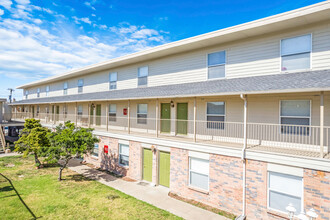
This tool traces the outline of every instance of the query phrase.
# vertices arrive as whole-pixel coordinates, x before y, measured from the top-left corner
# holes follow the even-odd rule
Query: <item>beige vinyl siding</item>
[[[63,83],[68,81],[68,94],[77,94],[77,83],[78,79],[84,79],[84,84],[83,93],[89,93],[94,92],[109,91],[109,72],[118,72],[117,90],[124,89],[137,88],[137,78],[138,66],[149,66],[148,87],[156,86],[204,81],[207,80],[207,54],[209,53],[226,50],[226,78],[231,78],[272,74],[281,74],[280,69],[281,62],[280,51],[280,45],[281,39],[291,37],[312,33],[312,70],[326,69],[330,68],[330,24],[321,24],[317,26],[312,26],[289,30],[274,34],[269,34],[256,38],[248,39],[217,46],[210,48],[206,48],[185,53],[180,54],[176,54],[147,62],[143,62],[86,75],[45,85],[40,85],[29,89],[29,98],[36,98],[37,88],[41,88],[41,97],[45,97],[45,86],[50,85],[50,91],[49,96],[59,96],[63,95]]]

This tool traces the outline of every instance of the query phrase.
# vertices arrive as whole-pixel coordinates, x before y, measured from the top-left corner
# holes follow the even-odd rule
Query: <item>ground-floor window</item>
[[[303,207],[302,203],[303,203],[302,199],[303,187],[302,177],[285,174],[274,172],[268,172],[268,208],[286,213],[287,213],[286,208],[290,203],[295,207],[296,213],[300,213]]]
[[[119,144],[119,164],[124,166],[128,166],[129,164],[129,145],[121,144]]]
[[[95,145],[94,143],[94,147],[92,152],[92,156],[97,157],[99,156],[99,144],[96,143]]]
[[[310,100],[282,100],[280,103],[280,114],[281,132],[285,134],[290,134],[309,135],[309,130],[311,111],[311,104]]]
[[[208,191],[209,189],[209,161],[204,159],[189,157],[189,185],[193,187],[199,188]]]

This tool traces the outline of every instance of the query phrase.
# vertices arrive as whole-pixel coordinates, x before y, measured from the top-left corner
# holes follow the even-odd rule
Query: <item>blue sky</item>
[[[313,4],[322,1],[308,0],[272,0],[254,1],[250,0],[232,1],[205,1],[168,0],[164,1],[144,0],[136,1],[120,0],[5,0],[0,0],[0,97],[8,97],[8,88],[14,88],[19,85],[84,66],[170,42],[194,36],[227,27],[269,16]],[[17,99],[22,99],[22,90],[16,90],[13,95]]]

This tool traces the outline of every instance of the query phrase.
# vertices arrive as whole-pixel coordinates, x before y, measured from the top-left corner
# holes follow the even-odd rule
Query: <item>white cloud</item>
[[[39,19],[34,19],[33,22],[37,24],[41,24],[43,22]]]
[[[96,17],[96,15],[95,14],[91,14],[91,16]]]
[[[0,16],[4,14],[4,10],[0,9]]]
[[[12,4],[13,4],[11,0],[1,0],[0,3],[0,5],[7,9],[8,11],[10,9]]]
[[[14,0],[19,4],[26,5],[30,3],[30,1],[28,0]]]
[[[92,23],[88,17],[79,18],[75,16],[71,17],[74,19],[76,24],[80,24],[80,22],[82,22],[90,24]]]
[[[96,10],[95,7],[93,7],[91,2],[86,2],[88,1],[84,2],[84,4],[93,10]]]
[[[157,31],[153,29],[143,29],[138,31],[137,31],[132,34],[132,38],[146,38],[154,35],[158,35],[159,34],[158,31]]]

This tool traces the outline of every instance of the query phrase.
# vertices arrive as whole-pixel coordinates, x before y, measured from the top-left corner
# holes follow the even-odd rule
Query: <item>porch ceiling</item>
[[[260,94],[283,93],[305,92],[326,91],[330,91],[330,69],[326,70],[293,73],[269,75],[227,79],[205,81],[201,82],[170,85],[152,87],[138,88],[90,93],[52,97],[40,98],[24,100],[13,103],[10,105],[36,104],[57,103],[62,103],[96,101],[125,100],[167,98],[217,96],[247,94]]]

